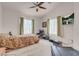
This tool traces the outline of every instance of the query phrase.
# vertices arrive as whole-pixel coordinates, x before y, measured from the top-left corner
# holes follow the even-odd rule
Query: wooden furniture
[[[0,47],[0,54],[1,56],[5,54],[6,50],[6,48],[4,47]]]

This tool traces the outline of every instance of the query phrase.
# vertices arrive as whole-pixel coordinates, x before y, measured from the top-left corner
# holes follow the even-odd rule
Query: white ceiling
[[[36,8],[30,8],[28,7],[34,6],[32,2],[4,2],[3,1],[2,6],[8,8],[19,11],[22,13],[32,16],[42,16],[46,14],[52,10],[57,3],[58,2],[53,2],[49,3],[45,2],[42,6],[46,7],[48,9],[42,10],[44,9],[39,9],[38,13],[37,11],[36,13]]]

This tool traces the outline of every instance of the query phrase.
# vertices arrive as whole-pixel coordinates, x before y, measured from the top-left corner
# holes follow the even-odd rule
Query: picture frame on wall
[[[72,24],[74,23],[73,19],[69,19],[67,20],[62,20],[62,23],[63,25]]]
[[[70,24],[74,24],[74,14],[73,12],[70,16],[65,18],[66,17],[62,17],[62,24],[65,25]]]
[[[47,22],[42,22],[42,26],[43,28],[47,27]]]

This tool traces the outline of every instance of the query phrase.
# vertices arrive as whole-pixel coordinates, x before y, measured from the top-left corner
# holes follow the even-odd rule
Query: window
[[[24,19],[24,34],[32,34],[32,20],[30,20]]]
[[[57,35],[57,19],[55,17],[54,19],[50,19],[49,22],[49,34],[53,34]]]

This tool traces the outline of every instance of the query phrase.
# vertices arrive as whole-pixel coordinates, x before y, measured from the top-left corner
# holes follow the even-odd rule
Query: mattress
[[[39,43],[26,47],[14,50],[9,52],[4,55],[6,56],[51,56],[52,55],[51,50],[52,43],[51,43],[47,40],[40,39]]]

